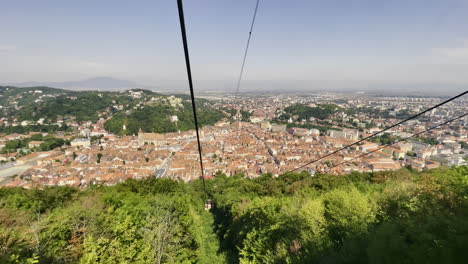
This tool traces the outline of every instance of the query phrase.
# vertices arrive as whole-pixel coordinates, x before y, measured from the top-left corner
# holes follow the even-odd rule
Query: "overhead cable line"
[[[389,126],[382,130],[359,140],[351,144],[345,146],[337,150],[325,155],[318,158],[298,167],[288,172],[293,172],[312,164],[313,164],[327,157],[331,156],[348,148],[352,146],[354,146],[366,140],[382,133],[408,121],[415,118],[420,116],[430,111],[450,102],[458,98],[463,96],[468,93],[468,91],[466,91],[438,104],[427,109],[401,121]]]
[[[462,115],[437,125],[429,128],[423,131],[416,133],[412,135],[396,141],[392,143],[384,145],[376,149],[358,156],[350,160],[344,161],[340,163],[329,168],[329,169],[333,169],[334,168],[350,162],[357,159],[368,155],[378,151],[384,148],[391,146],[400,142],[405,141],[409,139],[417,136],[447,124],[452,122],[458,119],[460,119],[468,115],[468,113],[466,113]]]
[[[236,90],[236,94],[235,92],[236,98],[239,91],[241,82],[243,75],[245,64],[247,56],[251,38],[252,33],[255,22],[257,12],[259,4],[259,0],[257,0],[252,20],[248,37],[244,53],[242,64],[238,80]]]
[[[184,48],[184,52],[188,79],[190,92],[191,96],[192,108],[194,116],[195,127],[196,131],[197,142],[199,155],[201,172],[201,177],[203,185],[204,192],[206,193],[205,179],[203,162],[202,155],[202,149],[200,141],[199,131],[199,127],[196,109],[195,98],[194,94],[192,76],[189,55],[185,24],[182,0],[178,0],[178,11],[180,22],[181,31],[183,44]]]
[[[250,44],[251,37],[253,30],[254,25],[260,0],[257,0],[256,3],[252,20],[246,45],[243,58],[242,64],[237,83],[234,99],[235,100],[237,99],[240,88],[241,83],[245,66],[247,56]],[[240,121],[242,120],[239,120],[239,127],[240,125]],[[239,112],[240,114],[240,109]]]

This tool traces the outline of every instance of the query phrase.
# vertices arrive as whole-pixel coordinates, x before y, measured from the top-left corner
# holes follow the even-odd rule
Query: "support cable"
[[[241,82],[243,75],[245,64],[247,56],[251,38],[252,33],[255,21],[258,8],[259,4],[259,0],[257,0],[253,16],[252,20],[248,37],[244,53],[243,60],[239,76],[237,84],[235,96],[237,97],[237,96],[239,92]]]
[[[382,133],[397,126],[417,117],[418,117],[430,111],[450,102],[458,98],[463,96],[468,93],[468,90],[451,98],[414,115],[408,118],[389,126],[382,130],[366,137],[351,144],[345,146],[337,150],[313,160],[290,171],[289,171],[285,173],[292,172],[293,172],[312,164],[317,162],[325,158],[335,154],[344,150],[352,146],[354,146],[366,140]]]
[[[236,90],[234,98],[235,102],[237,100],[244,71],[247,56],[250,44],[251,37],[253,30],[254,25],[260,0],[257,0],[252,20],[248,37],[244,53],[242,64],[237,83]],[[239,109],[239,115],[240,113],[239,119],[242,115]],[[239,131],[240,129],[240,124],[241,120],[239,120]]]
[[[367,153],[365,153],[354,158],[350,160],[344,161],[340,163],[329,168],[329,169],[333,169],[334,168],[355,160],[364,156],[371,154],[389,146],[391,146],[400,142],[405,141],[411,138],[422,134],[439,127],[450,123],[458,119],[460,119],[468,115],[468,113],[466,113],[462,115],[437,125],[429,128],[423,131],[416,133],[412,135],[396,141],[392,143],[381,146],[378,148],[374,150]]]
[[[199,155],[201,172],[201,177],[205,194],[206,192],[204,169],[202,155],[202,149],[200,141],[199,131],[199,127],[196,109],[195,99],[193,86],[189,55],[185,24],[182,0],[178,0],[178,11],[180,23],[182,38],[184,48],[184,52],[188,79],[190,92],[191,96],[192,108],[194,116],[195,127],[196,131],[197,142]]]

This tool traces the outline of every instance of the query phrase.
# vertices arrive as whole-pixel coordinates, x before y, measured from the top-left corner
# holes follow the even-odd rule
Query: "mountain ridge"
[[[95,77],[79,81],[50,82],[32,82],[10,83],[4,84],[10,86],[23,87],[46,86],[48,87],[78,91],[92,90],[113,91],[119,91],[133,89],[138,88],[152,90],[156,87],[144,85],[128,80],[120,79],[111,77],[103,76]]]

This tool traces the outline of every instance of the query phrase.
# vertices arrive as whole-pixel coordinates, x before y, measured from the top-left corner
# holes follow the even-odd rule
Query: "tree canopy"
[[[67,187],[48,187],[40,189],[0,188],[0,263],[463,263],[468,256],[468,166],[420,171],[406,170],[372,173],[353,173],[346,175],[310,175],[306,173],[288,173],[275,178],[268,174],[250,180],[239,175],[231,177],[218,173],[214,179],[206,181],[206,194],[200,181],[186,183],[165,179],[148,178],[143,180],[131,180],[112,186],[93,186],[84,190]],[[203,202],[209,198],[215,201],[215,208],[208,212],[203,209]]]
[[[104,126],[106,130],[115,134],[128,135],[137,134],[140,128],[145,132],[164,133],[168,132],[185,131],[190,130],[195,128],[193,114],[191,110],[191,104],[187,102],[183,102],[183,107],[179,108],[167,105],[146,106],[132,111],[128,114],[124,112],[117,114],[107,121]],[[197,116],[201,125],[211,125],[225,117],[221,112],[205,105],[201,105],[197,110]],[[177,116],[177,121],[170,121],[171,116]]]
[[[326,119],[328,118],[338,110],[340,109],[337,105],[331,104],[325,104],[319,105],[315,107],[312,107],[300,104],[295,104],[290,106],[289,106],[284,109],[284,110],[289,118],[289,116],[298,115],[299,120],[300,119],[304,119],[309,120],[311,117],[321,119]]]

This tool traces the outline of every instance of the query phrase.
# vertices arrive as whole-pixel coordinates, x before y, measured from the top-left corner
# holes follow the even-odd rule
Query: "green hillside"
[[[216,208],[211,212],[203,210],[204,195],[200,180],[188,184],[164,179],[130,180],[112,187],[97,186],[81,191],[66,187],[25,190],[17,188],[0,188],[0,263],[273,263],[464,263],[468,257],[468,166],[455,168],[442,168],[418,173],[407,169],[391,172],[367,173],[354,173],[342,176],[320,175],[312,177],[304,173],[283,175],[275,179],[267,175],[254,179],[246,179],[240,176],[228,177],[221,175],[207,182],[207,192],[216,202]]]
[[[48,131],[67,130],[66,126],[59,127],[52,124],[58,120],[82,122],[87,121],[95,122],[100,118],[111,118],[106,124],[106,129],[117,134],[136,134],[141,127],[145,132],[173,132],[179,130],[185,130],[194,129],[193,116],[191,112],[191,104],[186,95],[169,96],[142,89],[135,89],[119,92],[89,91],[74,91],[45,87],[32,87],[24,88],[0,86],[0,118],[5,118],[11,122],[16,118],[18,122],[25,121],[31,122],[26,126],[16,126],[0,127],[0,132],[7,133],[20,133],[32,131]],[[212,124],[225,116],[221,112],[211,107],[209,101],[202,99],[197,99],[198,116],[202,125]],[[169,118],[174,115],[178,116],[179,121],[175,123],[171,122]],[[180,102],[180,108],[170,103],[175,101]],[[127,126],[127,130],[123,131],[123,124]],[[36,123],[42,118],[42,124]]]
[[[58,119],[69,118],[79,121],[97,121],[99,113],[106,111],[112,112],[116,110],[111,106],[120,104],[132,106],[137,103],[127,93],[88,91],[73,91],[44,87],[31,87],[27,88],[7,87],[0,87],[0,96],[3,109],[0,113],[0,117],[6,117],[10,119],[16,118],[20,121],[26,120],[31,121],[36,121],[42,118],[53,122]]]
[[[168,132],[185,131],[195,129],[194,119],[192,109],[191,103],[183,101],[182,107],[174,107],[167,105],[146,106],[133,110],[129,113],[122,112],[115,115],[105,123],[105,129],[115,134],[124,135],[128,135],[137,134],[140,128],[145,132],[165,133]],[[225,117],[222,112],[212,108],[207,104],[197,104],[197,116],[201,125],[211,125]],[[170,118],[172,116],[177,116],[178,121],[171,122]],[[127,126],[125,130],[123,129],[124,125]]]

